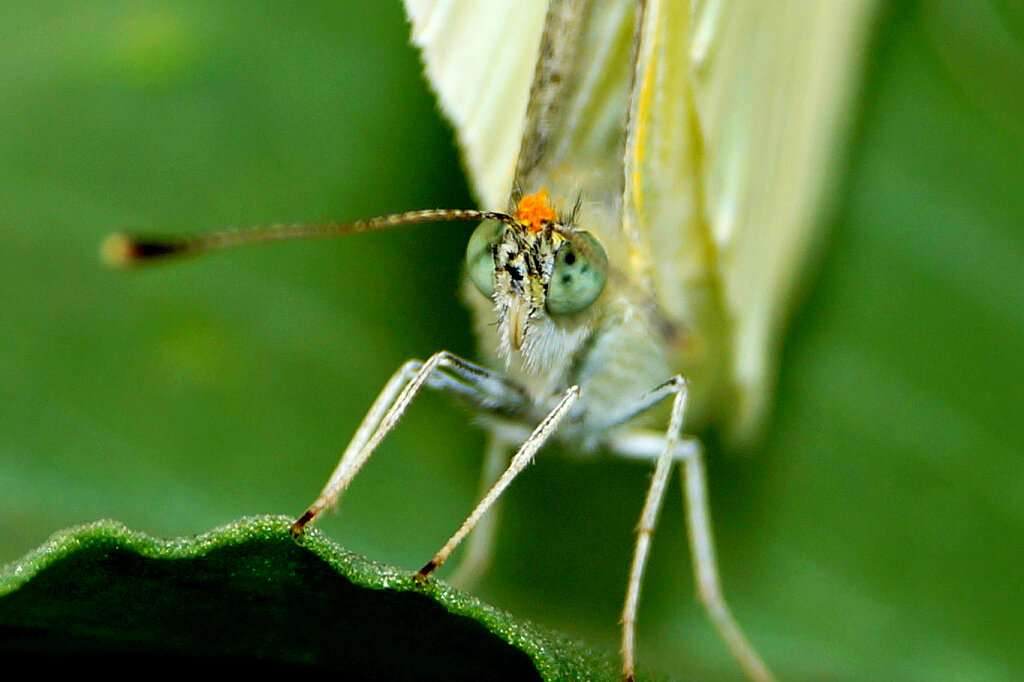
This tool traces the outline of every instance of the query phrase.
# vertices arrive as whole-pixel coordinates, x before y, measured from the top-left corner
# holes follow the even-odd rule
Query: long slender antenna
[[[120,233],[111,234],[105,241],[101,250],[103,260],[110,266],[124,268],[161,261],[170,258],[196,255],[251,244],[276,241],[340,236],[425,222],[493,220],[508,224],[514,223],[515,219],[504,213],[488,211],[451,209],[432,209],[390,215],[348,223],[301,224],[282,224],[221,230],[204,235],[179,237],[167,236],[135,235]]]

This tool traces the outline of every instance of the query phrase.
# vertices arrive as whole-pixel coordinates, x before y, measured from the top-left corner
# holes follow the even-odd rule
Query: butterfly
[[[416,574],[425,581],[476,528],[461,570],[464,577],[480,573],[493,532],[484,516],[545,443],[557,438],[579,452],[604,451],[653,462],[654,472],[642,509],[622,617],[623,678],[632,679],[635,668],[635,626],[649,549],[671,472],[678,464],[682,471],[689,537],[700,599],[736,659],[752,679],[771,679],[771,673],[730,612],[718,577],[701,445],[683,431],[708,420],[721,424],[735,442],[753,441],[765,420],[778,344],[789,300],[812,245],[843,125],[841,113],[852,88],[868,3],[780,4],[606,0],[471,3],[448,0],[407,0],[406,6],[431,84],[455,127],[476,195],[489,209],[421,210],[348,223],[279,225],[173,238],[115,235],[104,246],[109,262],[131,265],[265,241],[344,235],[425,222],[478,221],[467,246],[464,296],[474,314],[483,363],[442,351],[401,365],[374,402],[321,493],[292,529],[297,534],[337,500],[424,387],[454,395],[473,409],[491,432],[484,469],[492,472],[478,505],[451,538]]]

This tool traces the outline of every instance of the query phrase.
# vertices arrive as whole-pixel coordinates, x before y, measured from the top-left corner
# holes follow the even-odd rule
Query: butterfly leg
[[[683,479],[691,553],[698,585],[698,594],[716,628],[748,675],[755,680],[773,680],[771,673],[746,638],[731,613],[722,593],[715,556],[708,504],[706,480],[699,443],[692,440],[679,441],[685,411],[686,383],[678,376],[650,392],[642,402],[649,406],[670,394],[675,394],[668,431],[662,438],[655,440],[646,432],[632,432],[612,439],[610,446],[615,452],[633,457],[652,456],[658,452],[655,468],[637,528],[637,538],[628,583],[622,618],[623,678],[632,681],[635,667],[635,626],[642,583],[651,543],[673,463],[677,458],[683,462]]]
[[[636,530],[637,537],[627,587],[621,622],[622,626],[623,679],[633,681],[635,667],[635,626],[641,588],[651,542],[664,496],[683,422],[687,392],[685,380],[678,376],[651,392],[643,402],[645,409],[667,396],[675,394],[668,431],[661,444],[661,448]]]
[[[293,534],[301,534],[305,526],[325,510],[334,506],[342,494],[382,440],[397,423],[424,385],[449,392],[491,409],[504,406],[511,410],[523,401],[521,388],[509,380],[446,351],[440,351],[424,362],[408,360],[391,378],[380,393],[361,423],[320,495],[292,527]]]
[[[479,522],[467,541],[465,548],[456,568],[446,580],[464,590],[471,589],[479,580],[490,566],[493,554],[499,520],[500,499]],[[512,445],[502,436],[491,435],[488,439],[481,476],[478,499],[483,497],[495,483],[508,464],[508,455]]]
[[[687,514],[687,526],[694,572],[697,579],[699,598],[729,649],[751,679],[761,681],[772,681],[774,677],[758,653],[750,643],[732,614],[724,596],[716,561],[705,470],[701,448],[697,446],[692,449],[691,455],[683,459],[683,474],[684,504]]]
[[[475,526],[513,480],[532,460],[536,452],[554,433],[562,419],[568,414],[580,395],[579,386],[573,386],[567,389],[555,406],[532,432],[513,457],[509,465],[452,537],[448,541],[418,572],[415,577],[419,581],[423,581],[447,559],[457,546]]]

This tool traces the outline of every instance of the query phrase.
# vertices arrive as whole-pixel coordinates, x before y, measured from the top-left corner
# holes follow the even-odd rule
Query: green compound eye
[[[495,221],[484,221],[476,228],[469,241],[466,252],[466,262],[467,272],[472,283],[485,296],[492,297],[494,289],[493,280],[494,268],[492,252],[492,247],[500,240],[504,227],[502,223]]]
[[[582,311],[592,304],[601,293],[606,283],[607,255],[598,240],[587,232],[577,232],[577,236],[581,238],[588,248],[586,254],[577,249],[567,240],[560,248],[556,255],[556,260],[548,287],[546,305],[548,312],[555,315],[574,314]]]

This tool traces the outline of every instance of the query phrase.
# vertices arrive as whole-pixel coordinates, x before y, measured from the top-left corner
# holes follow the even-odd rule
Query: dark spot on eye
[[[564,262],[568,265],[573,265],[576,261],[576,257],[574,252],[570,251],[565,255]]]
[[[561,277],[561,281],[563,285],[567,285],[571,283],[572,279],[572,275],[566,274],[565,274]]]

